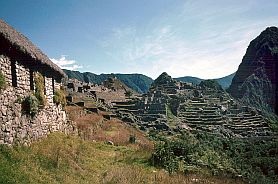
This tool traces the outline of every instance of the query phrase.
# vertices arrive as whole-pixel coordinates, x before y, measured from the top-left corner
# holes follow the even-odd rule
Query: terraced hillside
[[[190,98],[180,105],[178,116],[181,122],[185,124],[195,131],[204,131],[218,134],[222,134],[226,136],[234,136],[242,138],[259,137],[269,137],[273,135],[267,123],[264,119],[260,112],[247,106],[243,106],[233,100],[227,93],[223,92],[217,95],[209,92],[208,94],[206,90],[200,90],[200,96]]]
[[[232,98],[226,91],[212,86],[220,86],[214,81],[203,82],[202,85],[196,85],[189,83],[184,83],[175,81],[171,77],[164,73],[163,73],[152,85],[148,93],[143,95],[139,98],[124,102],[114,102],[113,110],[119,115],[132,123],[136,123],[141,129],[149,131],[155,130],[164,131],[170,134],[177,133],[185,129],[194,132],[206,132],[226,136],[224,137],[253,138],[273,138],[275,135],[269,127],[267,122],[259,110],[241,103]],[[205,85],[209,83],[209,87]]]

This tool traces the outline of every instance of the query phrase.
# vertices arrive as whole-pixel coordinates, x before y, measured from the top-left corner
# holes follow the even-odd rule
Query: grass
[[[1,146],[0,157],[1,168],[0,183],[101,183],[106,173],[110,173],[110,169],[127,165],[125,158],[131,157],[138,152],[136,148],[129,147],[113,146],[105,144],[100,142],[96,143],[82,140],[78,137],[62,135],[64,134],[55,133],[50,135],[49,137],[33,144],[29,147],[20,147],[10,148],[5,146]],[[134,168],[145,163],[138,163],[134,162]]]
[[[101,114],[82,114],[82,108],[78,107],[66,107],[69,117],[76,121],[79,131],[79,135],[67,135],[60,133],[51,133],[48,137],[33,143],[30,147],[22,146],[9,147],[4,145],[0,145],[0,183],[26,183],[30,184],[45,183],[57,183],[76,184],[97,183],[110,184],[119,183],[124,184],[137,183],[160,184],[182,183],[186,184],[191,183],[212,183],[216,184],[241,183],[244,182],[229,178],[191,174],[186,175],[182,173],[178,173],[170,174],[163,169],[154,167],[150,163],[151,156],[154,151],[154,143],[147,138],[144,133],[136,129],[125,124],[118,119],[105,120]],[[131,144],[129,140],[131,134],[136,137],[136,142]],[[112,141],[115,145],[108,145],[106,141]]]
[[[166,108],[168,124],[171,125],[169,126],[173,128],[176,127],[177,123],[179,120],[172,112],[170,106],[168,105],[167,104]]]
[[[108,184],[115,183],[121,183],[125,184],[134,183],[214,183],[234,183],[234,180],[223,178],[208,178],[200,176],[177,174],[169,175],[166,171],[149,166],[148,160],[151,152],[140,147],[128,146],[118,146],[108,145],[102,142],[96,142],[86,141],[74,136],[69,136],[59,133],[53,133],[46,138],[33,144],[29,147],[20,146],[12,148],[2,145],[0,148],[0,183],[59,183],[66,183],[70,184],[83,183],[104,183]]]

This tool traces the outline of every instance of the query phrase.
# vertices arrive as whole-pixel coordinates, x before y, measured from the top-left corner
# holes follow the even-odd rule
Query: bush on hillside
[[[275,47],[271,48],[271,54],[274,55],[278,55],[278,47]]]
[[[129,143],[134,144],[136,143],[136,135],[130,135],[129,139]]]
[[[199,133],[195,135],[186,134],[174,140],[165,140],[156,145],[151,161],[153,165],[164,168],[169,172],[173,172],[177,171],[186,173],[193,172],[209,173],[215,175],[227,175],[238,176],[240,175],[247,179],[252,183],[272,183],[278,180],[278,144],[277,140],[267,142],[261,141],[256,142],[256,144],[245,140],[240,140],[223,138],[203,133]]]
[[[130,98],[133,94],[133,92],[129,90],[125,92],[125,96]]]

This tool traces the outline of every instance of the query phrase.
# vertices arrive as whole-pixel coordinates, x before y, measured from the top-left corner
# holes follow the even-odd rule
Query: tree
[[[129,90],[125,92],[125,96],[130,98],[133,94],[133,92]]]

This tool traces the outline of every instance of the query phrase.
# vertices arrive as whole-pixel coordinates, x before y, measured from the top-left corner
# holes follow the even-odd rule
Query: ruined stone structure
[[[16,144],[14,143],[28,144],[32,141],[45,136],[51,132],[56,131],[68,132],[73,128],[67,122],[65,113],[62,109],[61,105],[56,105],[53,101],[54,91],[60,88],[62,78],[65,76],[64,72],[57,66],[55,64],[24,36],[5,23],[4,21],[0,20],[0,64],[1,74],[5,81],[6,85],[0,92],[0,144]],[[23,112],[22,100],[33,94],[36,88],[34,81],[34,77],[37,73],[42,74],[44,81],[44,95],[46,100],[46,104],[44,108],[40,109],[38,113],[33,117]]]
[[[275,137],[274,133],[270,128],[266,120],[259,110],[243,104],[234,99],[227,93],[223,90],[205,87],[184,83],[175,82],[171,77],[164,73],[152,84],[149,92],[136,100],[125,102],[116,102],[113,108],[118,115],[119,113],[123,120],[131,123],[135,123],[143,130],[155,130],[164,131],[169,134],[181,131],[185,129],[192,132],[203,132],[220,135],[228,137],[248,138],[255,139],[253,138],[267,139]],[[174,116],[175,119],[170,120]]]
[[[182,123],[181,125],[186,125],[193,131],[202,131],[209,132],[215,134],[221,134],[229,137],[250,138],[260,137],[261,138],[271,137],[272,132],[265,120],[258,110],[241,104],[232,99],[229,94],[225,93],[224,91],[220,92],[215,90],[209,90],[199,89],[199,96],[190,96],[184,103],[180,104],[178,116]]]

